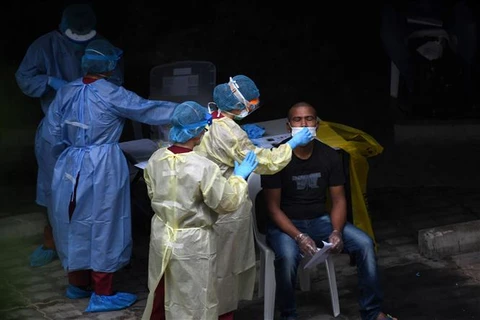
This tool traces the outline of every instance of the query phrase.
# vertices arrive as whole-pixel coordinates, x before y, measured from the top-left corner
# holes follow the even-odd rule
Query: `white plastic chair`
[[[212,101],[213,91],[216,84],[216,67],[211,61],[184,60],[186,61],[177,61],[165,64],[157,65],[150,70],[149,89],[149,94],[148,99],[155,100],[166,100],[180,103],[189,100],[193,100],[204,106]],[[134,139],[149,138],[155,140],[168,140],[169,126],[150,126],[149,135],[144,135],[141,123],[133,121]]]
[[[192,100],[197,102],[203,106],[207,106],[209,102],[213,101],[213,93],[216,83],[216,67],[212,62],[208,61],[187,60],[185,61],[178,61],[153,67],[150,72],[150,90],[149,99],[156,100],[166,100],[180,103],[188,100]],[[168,140],[168,133],[171,127],[167,126],[152,126],[151,135],[153,139]]]
[[[255,205],[257,196],[261,189],[260,175],[252,172],[248,179],[249,196],[253,204],[252,208],[254,235],[256,243],[260,250],[260,265],[258,295],[260,297],[264,296],[264,320],[273,320],[275,307],[275,294],[276,284],[274,266],[274,251],[267,245],[265,234],[261,233],[258,227],[258,224]],[[329,283],[332,307],[334,317],[337,317],[340,313],[338,294],[334,264],[332,258],[328,257],[325,261],[326,269]],[[310,291],[310,274],[309,269],[304,269],[303,266],[307,260],[305,259],[299,264],[298,273],[301,291]]]

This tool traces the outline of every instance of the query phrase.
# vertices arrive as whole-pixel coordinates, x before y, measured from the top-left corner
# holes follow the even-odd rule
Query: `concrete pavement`
[[[439,260],[427,259],[419,253],[417,243],[418,231],[425,228],[480,219],[480,200],[478,189],[467,188],[463,189],[448,187],[417,187],[413,188],[392,187],[371,190],[369,198],[374,228],[379,246],[378,255],[386,298],[385,310],[403,320],[431,319],[446,320],[480,319],[480,253],[461,254]],[[133,307],[121,311],[92,314],[84,312],[89,299],[70,300],[64,296],[67,283],[66,275],[58,260],[44,267],[32,268],[28,266],[28,256],[40,241],[42,235],[21,236],[1,240],[2,250],[0,256],[0,302],[0,319],[140,319],[145,303],[147,288],[148,234],[139,222],[135,227],[135,246],[131,266],[120,271],[115,280],[117,290],[136,293],[140,299]],[[299,319],[319,320],[332,318],[328,285],[324,269],[322,265],[312,278],[312,289],[308,292],[297,291]],[[348,264],[348,256],[340,255],[335,258],[341,313],[337,319],[359,320],[357,301],[356,270]],[[251,301],[243,302],[236,314],[235,320],[248,320],[263,319],[263,299],[256,298]],[[35,214],[16,216],[17,222],[27,223],[21,219],[31,219]]]

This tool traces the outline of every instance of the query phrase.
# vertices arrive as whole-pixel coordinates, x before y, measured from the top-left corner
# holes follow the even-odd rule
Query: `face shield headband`
[[[182,126],[183,129],[195,129],[204,126],[211,125],[212,123],[212,115],[206,112],[204,120],[199,122],[194,123],[185,125]]]
[[[91,60],[110,61],[118,61],[120,58],[123,52],[119,49],[117,47],[115,54],[116,55],[108,55],[108,56],[94,49],[89,48],[85,50],[85,52],[84,56],[89,59]],[[97,54],[89,54],[89,52],[92,52]]]
[[[207,106],[208,110],[209,113],[211,114],[216,111],[219,110],[218,107],[215,102],[208,102]]]

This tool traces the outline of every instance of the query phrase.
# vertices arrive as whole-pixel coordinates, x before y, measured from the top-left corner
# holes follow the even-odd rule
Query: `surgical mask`
[[[231,112],[223,110],[221,110],[221,113],[225,115],[225,114],[230,115],[231,115],[233,119],[238,121],[244,119],[247,115],[248,117],[249,113],[247,109],[243,109],[240,114],[235,114]]]
[[[305,128],[305,127],[291,127],[291,133],[292,137],[299,132]],[[316,133],[317,129],[316,127],[306,127],[313,137],[316,137]]]
[[[77,42],[84,43],[91,40],[95,37],[97,33],[96,30],[92,30],[87,33],[88,34],[81,35],[76,33],[69,28],[70,29],[66,29],[64,33],[71,41]]]
[[[249,115],[249,114],[248,110],[244,109],[245,110],[242,110],[240,114],[234,116],[234,119],[237,120],[241,120],[245,118],[245,117]]]

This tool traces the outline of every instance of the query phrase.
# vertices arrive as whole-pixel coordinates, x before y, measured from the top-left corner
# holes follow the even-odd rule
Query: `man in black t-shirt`
[[[360,312],[363,320],[377,320],[396,319],[382,312],[383,295],[380,283],[373,240],[368,234],[346,221],[347,209],[344,186],[345,180],[341,159],[336,150],[317,140],[313,140],[305,146],[294,148],[291,162],[281,171],[276,174],[262,176],[262,183],[269,216],[267,227],[267,241],[275,253],[276,303],[280,310],[282,319],[291,320],[296,319],[295,288],[297,269],[303,255],[313,255],[317,249],[317,245],[325,241],[332,243],[331,253],[345,252],[355,257],[357,266]],[[305,126],[311,131],[316,132],[318,122],[315,109],[309,103],[301,102],[292,106],[288,113],[288,123],[292,136]],[[326,196],[329,191],[332,205],[329,213],[326,207]]]

